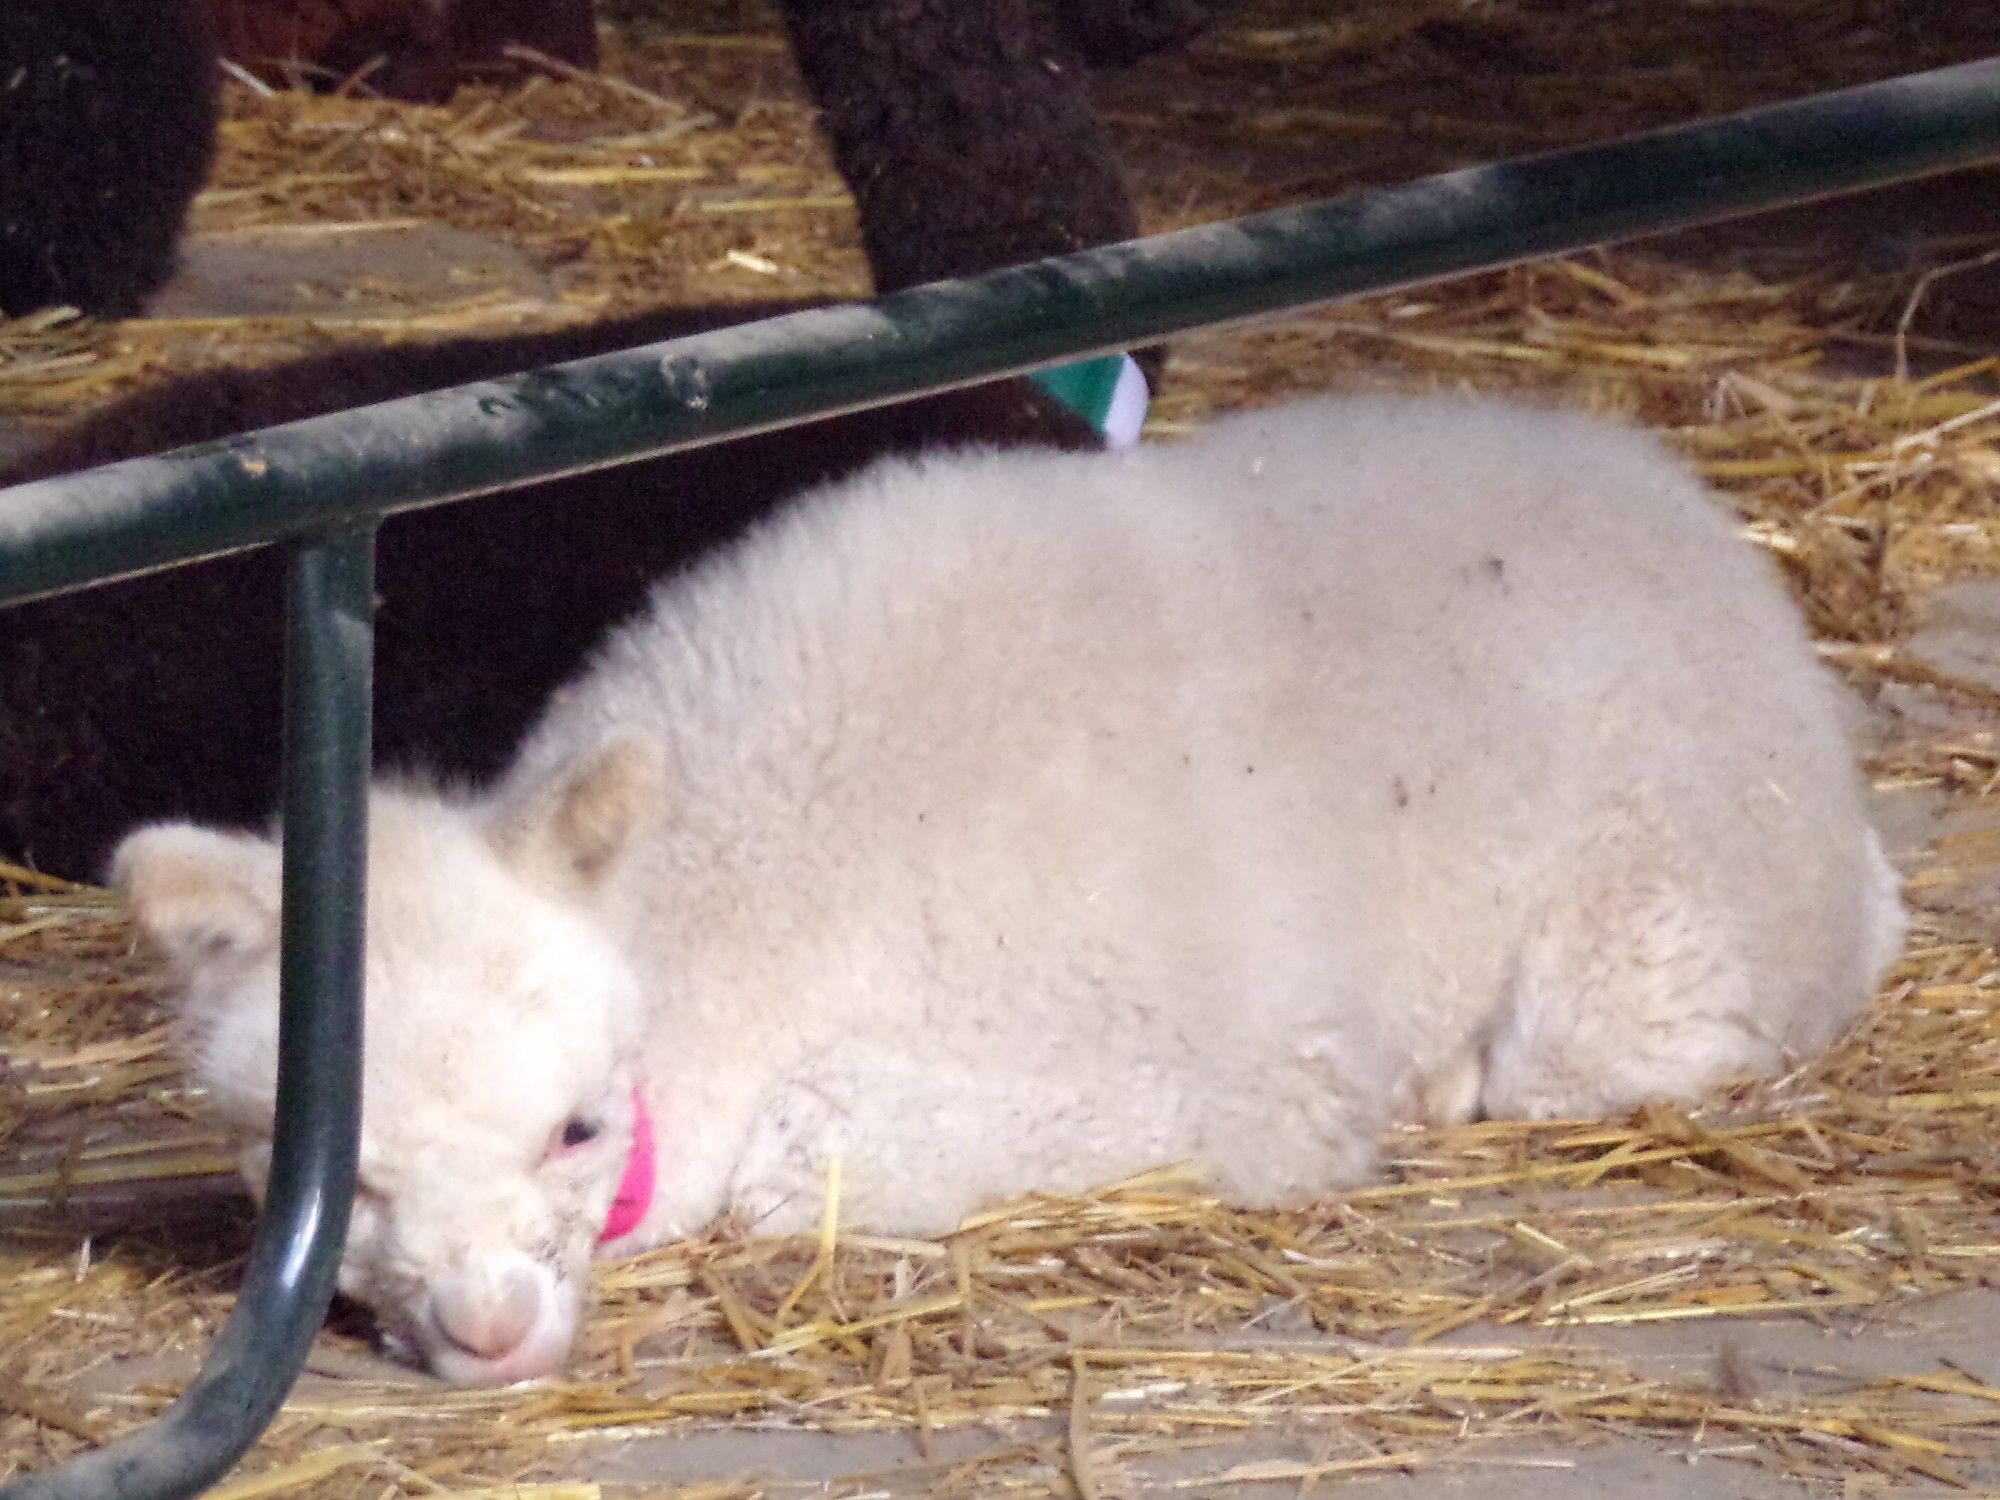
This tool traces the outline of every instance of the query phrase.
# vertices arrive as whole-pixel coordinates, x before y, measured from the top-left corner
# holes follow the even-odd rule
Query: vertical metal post
[[[5,1500],[174,1500],[196,1495],[220,1478],[259,1436],[285,1398],[325,1317],[343,1247],[355,1178],[359,1132],[367,788],[372,707],[374,526],[372,522],[315,535],[291,548],[287,603],[281,1008],[276,1130],[268,1195],[233,1313],[199,1375],[169,1411],[149,1428],[49,1471],[19,1479],[0,1490]]]

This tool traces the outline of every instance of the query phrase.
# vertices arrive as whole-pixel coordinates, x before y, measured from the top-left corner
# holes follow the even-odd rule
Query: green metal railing
[[[0,492],[0,605],[273,542],[291,546],[286,692],[284,948],[276,1152],[267,1202],[235,1310],[201,1375],[154,1426],[69,1463],[0,1487],[0,1500],[179,1500],[213,1483],[258,1436],[295,1378],[330,1298],[352,1191],[358,1118],[365,787],[370,698],[372,526],[388,514],[1067,361],[1222,322],[1440,278],[2000,158],[2000,60],[1965,65],[1604,145],[1486,167],[908,291],[871,304],[821,309],[395,401]]]

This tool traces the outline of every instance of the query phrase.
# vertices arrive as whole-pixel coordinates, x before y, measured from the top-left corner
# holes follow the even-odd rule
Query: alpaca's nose
[[[518,1348],[534,1328],[541,1312],[542,1279],[527,1258],[516,1255],[503,1260],[489,1259],[476,1262],[432,1287],[432,1310],[438,1329],[454,1347],[483,1360],[501,1360]]]

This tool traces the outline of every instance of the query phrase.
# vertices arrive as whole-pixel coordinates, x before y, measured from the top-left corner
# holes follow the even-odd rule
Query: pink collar
[[[623,1174],[599,1240],[600,1246],[620,1239],[637,1229],[647,1214],[654,1194],[656,1177],[656,1150],[653,1126],[642,1089],[635,1083],[633,1090],[633,1135]]]

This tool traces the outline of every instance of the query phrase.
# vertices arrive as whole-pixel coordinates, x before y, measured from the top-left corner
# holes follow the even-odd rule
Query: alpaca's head
[[[560,1367],[577,1330],[591,1260],[634,1144],[634,1069],[642,1004],[633,971],[591,916],[591,903],[656,798],[655,762],[640,746],[623,743],[581,762],[503,822],[432,793],[379,789],[371,800],[363,1116],[358,1193],[339,1286],[376,1312],[386,1341],[456,1383],[499,1383],[549,1373]],[[166,959],[176,983],[180,1040],[197,1079],[240,1142],[242,1173],[260,1197],[269,1171],[277,1055],[280,849],[266,838],[166,824],[137,831],[122,844],[113,868],[144,937]]]

